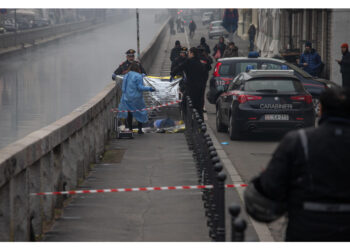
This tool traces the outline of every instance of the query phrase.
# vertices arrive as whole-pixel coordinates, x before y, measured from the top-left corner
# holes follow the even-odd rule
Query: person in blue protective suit
[[[134,112],[118,112],[118,118],[127,118],[127,125],[130,130],[132,130],[132,122],[133,116],[138,122],[138,134],[143,134],[142,129],[142,123],[148,122],[148,114],[146,110],[142,111],[133,111],[136,110],[140,110],[146,108],[143,97],[143,91],[155,91],[154,87],[144,86],[143,83],[143,76],[141,73],[141,69],[138,63],[134,62],[129,66],[128,73],[124,76],[122,86],[122,95],[120,103],[118,109],[121,111],[129,110]]]
[[[312,46],[311,42],[306,42],[305,46],[305,50],[303,54],[300,56],[299,67],[301,67],[312,76],[317,76],[320,74],[322,63],[320,55],[312,48]]]

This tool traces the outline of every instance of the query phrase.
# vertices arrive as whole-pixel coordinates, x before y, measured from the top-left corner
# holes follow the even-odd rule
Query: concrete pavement
[[[200,191],[193,190],[158,191],[77,195],[64,210],[62,215],[56,222],[49,232],[45,234],[44,241],[180,241],[210,241]],[[192,152],[188,150],[185,139],[184,134],[145,134],[132,140],[111,140],[107,146],[107,152],[101,164],[96,164],[94,169],[79,189],[116,188],[181,185],[193,185],[197,184],[195,164],[192,157]],[[205,36],[212,51],[217,40],[208,40],[206,33],[208,29],[197,22],[197,30],[193,39],[189,40],[186,33],[167,34],[151,67],[150,75],[168,76],[170,71],[170,52],[174,45],[176,40],[180,40],[182,45],[189,47],[198,45],[201,36]],[[235,144],[231,143],[227,146],[223,146],[217,151],[224,152],[227,157],[224,161],[233,162],[237,170],[237,177],[245,182],[249,179],[242,173],[242,168],[251,174],[258,174],[255,170],[251,171],[242,164],[236,165],[237,155],[239,160],[239,143]],[[247,220],[246,241],[258,241],[262,239],[261,233],[269,233],[265,225],[257,234],[255,226],[243,210],[241,216]],[[213,139],[218,146],[223,141],[229,141],[228,135],[215,133],[215,107],[207,103],[208,117],[207,123],[211,128],[212,134],[219,137]],[[234,189],[226,189],[226,207],[233,202],[243,205],[238,192]],[[248,44],[237,36],[234,40],[239,49],[240,56],[247,53]],[[230,238],[230,217],[226,208],[226,240]],[[232,178],[231,172],[226,169],[228,176],[226,183],[236,183],[237,179]]]

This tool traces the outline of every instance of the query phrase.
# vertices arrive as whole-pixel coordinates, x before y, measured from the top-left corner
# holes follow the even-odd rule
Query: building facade
[[[321,58],[325,65],[321,76],[331,80],[338,84],[341,84],[341,75],[339,71],[339,65],[334,61],[341,58],[340,45],[345,42],[350,43],[350,9],[259,9],[255,10],[250,10],[252,14],[243,16],[241,33],[237,33],[244,39],[246,32],[243,23],[254,23],[257,28],[257,32],[255,41],[257,49],[261,52],[261,56],[274,57],[283,57],[294,63],[304,49],[306,40],[312,42],[312,46],[320,54]]]

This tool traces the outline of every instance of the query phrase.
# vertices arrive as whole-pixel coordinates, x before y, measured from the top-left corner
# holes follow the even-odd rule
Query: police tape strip
[[[111,111],[116,113],[123,112],[131,112],[142,111],[151,110],[159,108],[168,106],[176,104],[182,102],[182,100],[178,100],[176,101],[167,103],[156,106],[146,108],[137,110],[118,110],[117,108],[111,109]]]
[[[179,186],[157,187],[152,187],[130,188],[125,188],[107,189],[85,190],[60,191],[54,192],[45,192],[33,193],[29,194],[32,196],[49,195],[53,195],[86,194],[103,193],[124,192],[146,191],[154,191],[175,190],[184,190],[205,189],[212,189],[214,185],[191,185],[193,186],[187,185],[189,186]],[[226,184],[225,187],[228,188],[232,188],[245,187],[248,185],[246,184]]]

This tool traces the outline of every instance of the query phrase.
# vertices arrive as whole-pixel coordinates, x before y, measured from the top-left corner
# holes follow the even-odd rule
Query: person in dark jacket
[[[252,184],[261,195],[275,202],[283,202],[287,205],[288,221],[285,241],[350,241],[350,184],[349,180],[350,172],[349,164],[350,160],[349,150],[350,146],[350,89],[334,88],[324,90],[320,97],[321,107],[321,117],[318,127],[292,131],[285,136],[275,151],[267,167],[257,178],[253,179]],[[246,203],[247,208],[252,204]]]
[[[226,48],[222,57],[222,58],[229,57],[238,57],[238,47],[236,47],[234,42],[230,42]]]
[[[187,53],[188,49],[186,47],[182,47],[179,55],[173,62],[171,66],[171,71],[176,67],[182,64],[187,58]],[[177,75],[182,76],[183,76],[183,73],[179,71]]]
[[[181,64],[175,67],[171,72],[171,77],[173,77],[182,71],[184,73],[185,83],[185,91],[184,96],[189,95],[192,101],[193,105],[197,110],[200,115],[203,116],[203,105],[202,101],[201,94],[205,85],[205,69],[199,58],[199,51],[195,47],[191,47],[188,54],[188,59]]]
[[[249,50],[252,51],[254,50],[254,44],[256,32],[256,28],[255,28],[254,24],[251,24],[248,30],[249,39],[250,43],[250,47]]]
[[[203,49],[204,47],[204,49],[209,56],[210,54],[210,49],[208,45],[207,43],[206,45],[206,41],[204,37],[201,37],[200,41],[200,45],[198,46],[201,46]]]
[[[226,44],[225,43],[224,38],[222,35],[219,39],[219,43],[215,45],[216,46],[212,49],[214,50],[213,57],[217,60],[222,57],[226,48]],[[219,54],[218,52],[219,50]]]
[[[204,79],[204,88],[202,89],[201,96],[202,99],[201,102],[203,105],[203,111],[206,112],[205,107],[204,109],[205,95],[206,84],[209,77],[209,73],[212,68],[213,59],[207,53],[205,49],[205,47],[200,45],[196,48],[199,50],[199,57],[200,61],[204,67],[205,72]]]
[[[173,65],[173,63],[178,56],[179,58],[180,52],[182,47],[181,46],[180,41],[177,40],[175,43],[175,46],[171,51],[170,59],[172,63]]]
[[[340,71],[342,75],[342,87],[349,88],[350,88],[350,53],[348,49],[348,45],[347,43],[343,43],[341,46],[341,50],[343,57],[342,55],[342,60],[336,60],[339,64],[341,68]]]
[[[301,67],[312,76],[317,76],[320,74],[320,70],[322,63],[321,58],[317,52],[312,47],[312,46],[311,42],[306,42],[305,46],[305,50],[303,54],[301,55],[299,63],[299,67]]]
[[[145,70],[140,63],[141,62],[136,61],[135,60],[135,50],[131,49],[129,49],[126,53],[126,59],[128,59],[121,64],[119,66],[114,72],[113,76],[112,74],[112,79],[115,80],[115,76],[118,75],[123,75],[127,73],[129,69],[130,66],[134,61],[140,66],[141,72],[141,73],[146,74],[146,72]]]
[[[189,35],[191,39],[195,33],[196,28],[196,24],[195,24],[194,20],[191,20],[189,26],[190,34]]]

